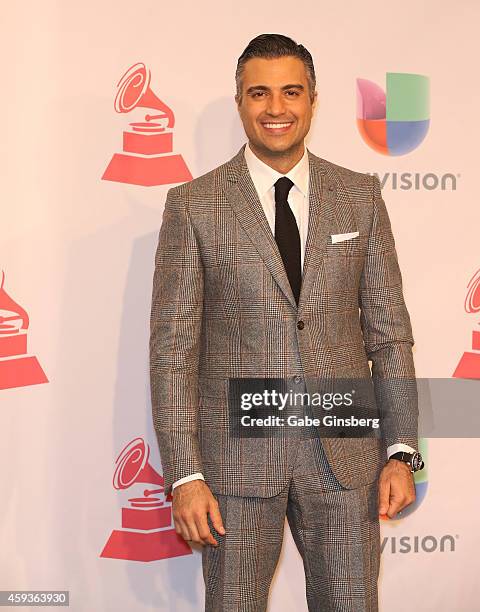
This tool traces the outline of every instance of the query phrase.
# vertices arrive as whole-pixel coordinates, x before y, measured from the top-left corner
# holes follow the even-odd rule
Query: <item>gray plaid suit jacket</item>
[[[177,479],[201,471],[214,494],[268,497],[278,494],[288,482],[298,444],[289,437],[239,438],[230,436],[227,410],[228,380],[232,377],[374,377],[380,416],[389,414],[383,427],[383,438],[321,438],[325,453],[337,479],[345,488],[356,488],[375,480],[386,460],[386,446],[399,442],[418,448],[416,387],[395,386],[395,380],[415,380],[411,323],[403,297],[402,282],[391,227],[378,178],[335,165],[309,152],[309,223],[301,294],[298,309],[276,244],[243,157],[245,144],[231,160],[202,176],[168,191],[156,253],[151,316],[150,363],[153,422],[159,445],[167,493]],[[330,235],[359,231],[359,237],[333,244]],[[303,320],[303,330],[296,324]]]

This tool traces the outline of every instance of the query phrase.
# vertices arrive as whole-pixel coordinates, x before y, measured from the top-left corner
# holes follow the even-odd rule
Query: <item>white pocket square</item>
[[[331,235],[332,243],[333,244],[347,240],[351,239],[360,235],[358,231],[355,232],[345,233],[341,234],[337,234]]]

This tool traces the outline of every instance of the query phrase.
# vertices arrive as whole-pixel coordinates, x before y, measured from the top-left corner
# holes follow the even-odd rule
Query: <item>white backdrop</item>
[[[118,455],[131,440],[141,437],[150,449],[149,465],[161,475],[161,465],[152,427],[148,380],[148,327],[154,255],[168,184],[144,186],[101,178],[114,153],[122,153],[122,135],[132,121],[142,121],[146,108],[119,115],[113,105],[118,80],[131,65],[143,61],[151,71],[151,90],[174,112],[173,151],[182,156],[194,178],[232,157],[245,140],[233,99],[235,62],[250,39],[262,32],[281,32],[306,45],[315,59],[320,102],[307,144],[315,154],[355,170],[385,174],[455,175],[455,189],[395,188],[388,178],[383,192],[393,227],[416,344],[414,350],[418,377],[451,377],[463,353],[472,349],[472,330],[478,329],[479,315],[463,309],[468,281],[480,267],[478,243],[479,214],[477,193],[480,89],[477,77],[479,4],[469,0],[389,3],[372,0],[340,6],[302,1],[264,5],[252,1],[187,3],[87,1],[76,3],[47,1],[4,4],[0,42],[3,59],[0,268],[5,274],[3,291],[29,314],[28,355],[37,359],[28,361],[0,336],[0,375],[11,372],[0,394],[1,463],[0,548],[0,589],[70,590],[70,608],[76,612],[166,610],[189,612],[203,609],[203,583],[199,553],[149,561],[101,557],[112,530],[122,530],[122,510],[147,487],[156,488],[155,478],[119,491],[111,483]],[[429,440],[428,493],[415,512],[401,520],[382,524],[384,543],[380,588],[382,611],[472,611],[479,608],[478,439],[465,440]],[[412,72],[430,77],[430,130],[421,146],[400,157],[379,155],[362,140],[356,126],[356,78],[367,78],[385,88],[386,72]],[[271,592],[271,611],[305,610],[303,568],[287,528],[282,557]],[[133,528],[131,533],[161,538],[161,534]],[[37,384],[42,371],[49,382]]]

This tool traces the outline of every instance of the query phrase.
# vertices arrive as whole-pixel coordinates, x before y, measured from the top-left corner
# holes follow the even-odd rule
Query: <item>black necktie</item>
[[[298,228],[295,217],[288,203],[287,197],[290,190],[294,183],[287,177],[282,177],[275,182],[275,201],[276,205],[275,224],[275,239],[277,243],[297,306],[298,306],[302,279],[301,274],[301,254],[300,237]]]

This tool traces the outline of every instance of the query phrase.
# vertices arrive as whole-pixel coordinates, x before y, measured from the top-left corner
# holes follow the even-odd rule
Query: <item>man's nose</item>
[[[276,116],[284,114],[285,108],[284,99],[282,93],[273,93],[269,98],[268,102],[267,111],[270,115]]]

